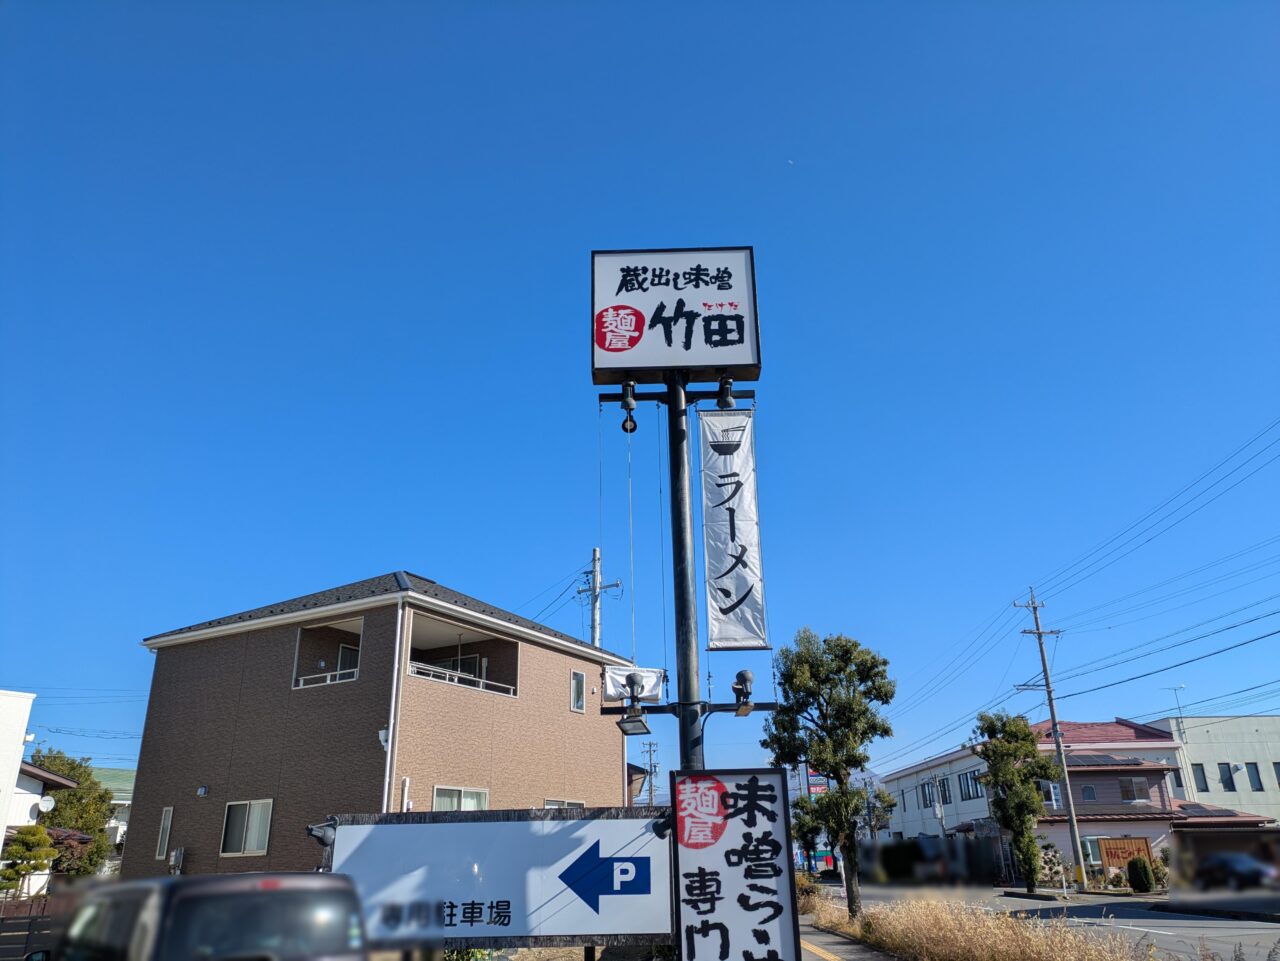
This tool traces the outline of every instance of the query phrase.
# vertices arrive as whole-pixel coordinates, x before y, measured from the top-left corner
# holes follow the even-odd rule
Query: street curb
[[[1006,890],[999,896],[1010,898],[1016,898],[1048,902],[1065,902],[1070,899],[1057,894],[1047,894],[1022,892]]]
[[[858,940],[843,932],[822,926],[812,922],[808,925],[815,930],[841,939],[857,946],[863,950],[896,961],[900,956],[891,953]]]
[[[1183,907],[1167,903],[1157,903],[1149,905],[1148,910],[1187,915],[1191,916],[1214,917],[1236,920],[1255,921],[1280,924],[1280,914],[1208,908]]]

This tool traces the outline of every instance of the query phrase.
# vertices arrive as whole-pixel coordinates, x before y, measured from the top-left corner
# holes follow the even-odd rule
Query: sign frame
[[[344,814],[331,816],[328,822],[337,828],[352,826],[586,820],[627,820],[665,822],[674,816],[672,808],[660,806],[635,806],[631,807],[546,808],[500,809],[480,811],[424,812],[404,812],[381,814]],[[667,884],[667,898],[672,916],[672,929],[661,933],[629,934],[535,935],[430,939],[366,939],[366,950],[404,950],[409,947],[427,945],[434,948],[453,949],[475,948],[482,949],[648,945],[672,943],[676,905],[673,899],[674,887],[671,880],[654,874],[650,883],[656,888]],[[324,847],[320,871],[333,872],[334,844]],[[674,846],[674,838],[657,836],[659,841]]]
[[[671,809],[672,931],[676,961],[686,961],[681,928],[679,885],[681,876],[678,818],[675,802],[678,781],[683,777],[708,776],[723,779],[767,776],[778,779],[781,794],[779,803],[782,809],[783,852],[780,858],[789,883],[789,901],[785,906],[790,914],[791,945],[794,952],[790,960],[779,950],[782,961],[802,961],[803,956],[799,928],[799,917],[795,901],[795,868],[791,847],[790,794],[786,769],[778,768],[727,768],[723,769],[680,769],[670,771],[669,791],[673,802]]]
[[[723,246],[616,249],[592,249],[591,254],[591,284],[589,344],[593,385],[620,385],[627,382],[642,384],[661,384],[669,371],[683,371],[687,376],[688,382],[714,382],[726,377],[742,381],[755,381],[759,379],[761,368],[761,349],[754,249],[752,245]],[[595,262],[598,255],[655,255],[701,253],[745,253],[751,276],[751,299],[755,352],[754,361],[747,364],[684,367],[672,365],[607,368],[597,369],[595,361],[595,314],[596,292]]]

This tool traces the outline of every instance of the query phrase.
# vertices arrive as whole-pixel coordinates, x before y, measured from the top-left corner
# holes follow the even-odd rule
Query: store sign
[[[690,249],[598,251],[592,253],[592,325],[593,384],[660,383],[668,370],[689,371],[692,380],[717,380],[724,375],[739,380],[757,380],[761,369],[752,247]]]
[[[794,872],[789,850],[790,827],[785,771],[780,769],[672,771],[671,788],[675,818],[674,870],[677,919],[675,937],[679,961],[800,961],[801,955],[794,896]]]
[[[760,548],[752,410],[699,410],[701,453],[704,554],[709,650],[768,648]]]
[[[339,818],[331,861],[331,871],[351,875],[360,896],[370,942],[381,948],[423,944],[477,948],[596,944],[604,934],[639,943],[667,943],[671,934],[670,843],[653,830],[667,810],[648,808],[559,809],[397,814]]]

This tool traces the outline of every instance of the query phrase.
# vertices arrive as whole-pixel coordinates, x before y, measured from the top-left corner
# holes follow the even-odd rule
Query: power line
[[[1124,536],[1217,471],[1280,424],[1280,417],[1278,417],[1208,470],[1197,477],[1178,491],[1119,532],[1085,553],[1072,562],[1037,582],[1043,587],[1047,587],[1091,557]]]
[[[1175,511],[1144,529],[1085,568],[1073,579],[1056,587],[1048,596],[1056,596],[1092,577],[1143,547],[1209,506],[1266,467],[1280,458],[1278,453],[1214,496],[1123,553],[1104,564],[1095,566],[1100,562],[1173,515]],[[1230,476],[1262,453],[1280,442],[1278,437],[1186,503],[1177,509],[1180,510]]]
[[[1132,682],[1136,680],[1166,672],[1188,664],[1195,663],[1257,642],[1280,634],[1280,630],[1276,630],[1220,649],[1161,668],[1105,684],[1059,696],[1059,700],[1091,693]]]
[[[1280,614],[1280,608],[1209,631],[1164,647],[1159,650],[1153,650],[1122,657],[1115,656],[1110,661],[1091,667],[1082,667],[1078,670],[1071,670],[1061,676],[1060,680],[1070,680],[1116,667],[1208,638]],[[1136,647],[1151,647],[1152,641]]]

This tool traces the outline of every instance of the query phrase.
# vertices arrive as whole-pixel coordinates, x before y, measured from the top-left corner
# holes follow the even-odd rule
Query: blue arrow
[[[600,853],[600,843],[598,839],[559,875],[559,879],[595,912],[599,914],[599,900],[602,895],[645,895],[650,893],[650,857],[620,858],[601,858]]]

